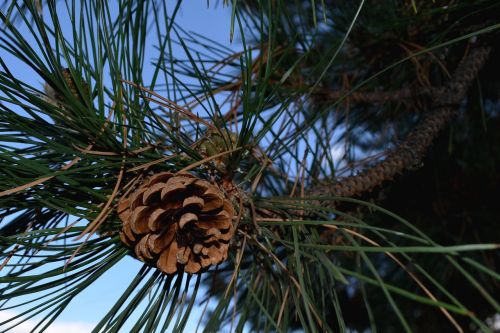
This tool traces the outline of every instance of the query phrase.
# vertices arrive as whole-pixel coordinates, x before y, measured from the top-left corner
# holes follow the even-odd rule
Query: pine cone
[[[49,84],[45,82],[44,89],[45,93],[47,96],[47,101],[57,106],[60,102],[66,102],[66,98],[63,94],[56,90]],[[61,69],[61,73],[65,80],[73,96],[80,101],[82,101],[82,99],[76,83],[70,72],[69,68]],[[86,81],[81,81],[82,88],[82,92],[85,98],[90,95],[90,87]]]
[[[204,138],[201,139],[198,148],[199,151],[204,158],[209,157],[225,152],[235,147],[238,140],[238,136],[234,133],[224,130],[220,132],[213,130],[208,130]],[[224,155],[216,158],[212,161],[217,169],[223,173],[227,172],[226,168],[227,168],[230,157],[230,155]]]
[[[122,241],[135,252],[136,257],[140,260],[158,268],[165,273],[170,274],[183,270],[188,273],[197,273],[226,260],[229,243],[234,233],[234,228],[232,222],[234,211],[232,204],[218,187],[187,173],[175,174],[168,172],[162,172],[151,177],[131,195],[121,201],[118,206],[118,213],[123,225],[122,231],[120,235]]]

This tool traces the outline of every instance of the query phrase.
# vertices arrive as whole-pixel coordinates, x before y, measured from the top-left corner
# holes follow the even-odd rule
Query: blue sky
[[[52,333],[78,333],[89,332],[92,327],[108,310],[125,289],[142,265],[138,260],[127,257],[76,298],[60,316],[47,332]],[[182,6],[177,16],[176,21],[183,29],[199,33],[222,44],[230,46],[229,36],[230,28],[230,8],[221,6],[221,0],[216,7],[215,2],[211,2],[207,9],[207,1],[184,1]],[[41,90],[43,85],[36,76],[31,74],[24,64],[16,63],[16,59],[0,50],[0,55],[10,68],[15,68],[18,75],[23,76],[28,83]],[[201,312],[202,308],[196,307],[193,313],[193,320],[189,322],[185,332],[194,332],[197,322],[197,318]],[[26,333],[35,320],[16,328],[13,333]],[[16,312],[10,311],[0,311],[0,322],[16,314]],[[168,1],[169,6],[173,7],[175,1]],[[153,41],[150,47],[154,47]],[[124,327],[123,332],[128,330]],[[144,73],[147,77],[149,73]],[[129,323],[133,322],[133,317]]]

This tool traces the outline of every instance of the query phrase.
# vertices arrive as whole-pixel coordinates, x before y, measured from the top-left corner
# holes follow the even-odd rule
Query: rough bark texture
[[[421,122],[410,132],[405,141],[401,143],[394,149],[388,153],[385,159],[367,168],[356,175],[350,176],[333,181],[325,181],[315,186],[308,194],[314,196],[324,195],[349,197],[358,195],[371,190],[386,180],[390,180],[396,175],[401,173],[405,170],[421,163],[423,156],[437,135],[446,125],[456,111],[460,103],[466,95],[468,88],[485,62],[490,52],[490,47],[481,47],[472,50],[462,61],[448,84],[437,90],[431,110],[426,114]]]
[[[346,91],[329,91],[321,90],[313,92],[313,94],[325,99],[332,100],[337,100],[341,98],[349,99],[354,102],[375,103],[383,103],[393,101],[398,101],[426,96],[434,96],[437,92],[435,88],[421,88],[417,90],[410,88],[403,88],[396,91],[372,91],[362,92],[355,91],[348,95]]]

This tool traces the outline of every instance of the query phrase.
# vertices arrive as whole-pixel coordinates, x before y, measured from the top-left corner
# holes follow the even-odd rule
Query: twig
[[[184,168],[178,171],[178,173],[180,173],[188,171],[212,160],[223,156],[234,152],[242,149],[242,147],[237,147],[237,148],[225,151],[208,157],[196,162],[191,164]]]
[[[163,97],[157,93],[145,87],[143,87],[131,81],[126,80],[122,80],[122,82],[126,83],[153,96],[157,97],[160,100],[156,100],[152,98],[147,96],[143,96],[143,98],[152,102],[163,106],[180,113],[192,120],[204,124],[208,128],[215,129],[215,127],[210,123],[192,113],[190,110],[184,108],[173,101]]]

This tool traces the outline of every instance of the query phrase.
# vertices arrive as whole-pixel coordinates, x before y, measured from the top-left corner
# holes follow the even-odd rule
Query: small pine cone
[[[141,186],[127,198],[123,199],[118,206],[118,214],[123,224],[122,231],[120,235],[122,241],[135,252],[136,257],[142,261],[156,267],[165,273],[170,274],[183,270],[188,273],[197,273],[226,260],[229,243],[234,233],[234,228],[232,222],[234,211],[232,204],[218,187],[187,173],[175,174],[168,172],[163,172],[152,176]]]
[[[72,76],[69,68],[64,68],[66,69],[62,69],[61,73],[65,80],[73,96],[77,99],[81,101],[81,96],[74,78]],[[59,92],[54,89],[50,84],[46,83],[44,87],[45,94],[47,95],[49,102],[55,104],[60,104],[57,102],[65,102],[65,96]],[[90,95],[90,88],[86,80],[81,82],[84,96],[86,97]]]
[[[206,158],[225,152],[235,147],[238,140],[238,136],[234,133],[226,131],[219,132],[214,130],[208,130],[204,138],[201,139],[199,143],[198,149],[202,156]],[[225,173],[230,159],[230,155],[226,154],[227,155],[220,156],[212,160],[216,168],[223,173]]]

